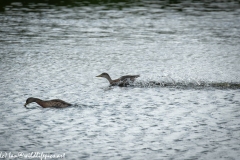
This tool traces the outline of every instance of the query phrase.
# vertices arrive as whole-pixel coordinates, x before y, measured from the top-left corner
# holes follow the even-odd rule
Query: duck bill
[[[101,75],[97,75],[99,76],[95,76],[98,77],[103,77]]]
[[[25,107],[27,108],[27,103],[25,103],[24,106]]]

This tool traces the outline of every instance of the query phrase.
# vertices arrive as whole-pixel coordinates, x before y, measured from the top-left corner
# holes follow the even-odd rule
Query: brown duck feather
[[[25,107],[30,103],[36,102],[39,105],[44,108],[54,107],[55,108],[63,108],[67,107],[72,105],[71,104],[62,100],[58,99],[48,100],[46,101],[36,98],[31,97],[27,99],[25,105],[24,105]]]
[[[129,85],[134,82],[136,78],[140,77],[140,75],[126,75],[114,80],[112,80],[110,76],[108,75],[110,74],[104,73],[101,74],[95,77],[102,77],[106,78],[109,82],[111,87],[112,86],[116,86],[125,87]]]

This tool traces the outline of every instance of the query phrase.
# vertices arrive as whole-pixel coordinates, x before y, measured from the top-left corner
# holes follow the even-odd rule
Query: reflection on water
[[[238,159],[240,151],[240,127],[239,123],[240,111],[240,84],[239,79],[240,63],[240,32],[239,1],[228,2],[176,1],[54,1],[42,1],[27,0],[23,3],[18,1],[0,1],[1,8],[0,17],[0,108],[0,136],[0,152],[41,152],[53,154],[66,154],[65,159]],[[23,105],[28,97],[35,97],[43,99],[52,99],[59,98],[76,105],[68,108],[62,109],[48,108],[44,109],[33,103],[26,109]],[[131,87],[108,87],[107,79],[99,79],[95,77],[103,72],[108,72],[114,79],[126,74],[137,74],[141,75]]]

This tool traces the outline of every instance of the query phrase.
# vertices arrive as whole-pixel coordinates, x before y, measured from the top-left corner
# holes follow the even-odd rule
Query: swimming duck
[[[110,85],[110,86],[114,86],[127,87],[125,86],[130,85],[130,83],[134,82],[135,79],[141,76],[139,75],[129,75],[123,76],[117,79],[113,80],[111,78],[108,73],[103,73],[95,77],[103,77],[107,79],[109,81]]]
[[[39,105],[44,108],[52,107],[57,108],[63,108],[73,105],[71,104],[59,99],[55,99],[46,101],[36,98],[31,97],[27,99],[25,105],[23,105],[27,108],[26,106],[30,103],[35,102]]]

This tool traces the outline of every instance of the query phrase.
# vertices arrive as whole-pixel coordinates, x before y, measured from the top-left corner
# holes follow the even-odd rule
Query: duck
[[[69,103],[59,99],[55,99],[44,101],[46,100],[42,100],[38,98],[29,97],[26,101],[27,102],[23,105],[27,108],[27,105],[31,103],[35,102],[42,107],[45,108],[53,107],[54,108],[63,108],[73,105]]]
[[[103,73],[95,77],[101,77],[105,78],[109,81],[110,85],[110,86],[114,86],[125,87],[129,85],[134,82],[136,78],[140,77],[140,75],[126,75],[114,80],[112,80],[108,73]]]

